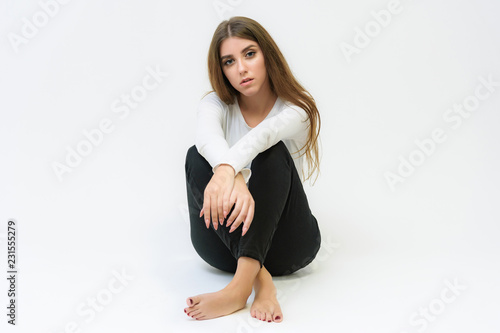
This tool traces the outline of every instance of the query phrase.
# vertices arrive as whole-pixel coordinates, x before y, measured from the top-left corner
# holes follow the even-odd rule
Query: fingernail
[[[222,226],[223,222],[223,219],[221,218],[220,217],[219,222]]]
[[[227,213],[228,212],[224,211],[223,212],[224,217],[226,217]]]

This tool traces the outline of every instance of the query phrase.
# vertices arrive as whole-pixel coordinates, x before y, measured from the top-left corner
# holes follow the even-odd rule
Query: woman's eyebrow
[[[256,47],[257,46],[252,44],[244,48],[241,52],[242,54],[246,52],[246,51],[252,47]],[[220,60],[224,60],[226,58],[232,57],[232,55],[225,55],[221,57]]]

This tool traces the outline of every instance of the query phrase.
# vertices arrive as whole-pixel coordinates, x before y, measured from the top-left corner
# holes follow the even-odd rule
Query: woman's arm
[[[196,145],[199,152],[209,163],[214,170],[214,174],[205,191],[203,208],[199,215],[205,215],[205,221],[208,228],[211,219],[216,229],[218,222],[221,223],[229,211],[229,197],[234,185],[235,176],[261,152],[269,148],[281,140],[289,138],[307,139],[308,117],[303,109],[288,107],[276,115],[263,121],[244,136],[230,148],[224,136],[224,127],[226,123],[224,107],[218,99],[213,97],[201,100],[198,108]],[[252,210],[249,205],[243,209],[244,213],[239,215],[244,216],[244,224],[248,226],[250,222],[247,218]],[[226,165],[220,171],[217,167],[222,164]],[[250,175],[244,178],[246,184]],[[230,173],[232,177],[226,177]]]
[[[198,106],[195,144],[199,153],[206,159],[213,168],[221,164],[223,164],[225,155],[229,149],[229,147],[224,135],[225,117],[223,103],[216,97],[215,93],[211,93],[203,98],[200,102]]]
[[[283,139],[294,138],[304,142],[307,140],[309,122],[307,113],[297,106],[287,107],[276,115],[263,121],[244,136],[230,148],[224,136],[224,127],[226,123],[223,104],[215,93],[206,96],[200,103],[198,108],[196,145],[199,152],[210,164],[214,171],[221,164],[227,164],[233,167],[236,176],[240,171],[247,183],[250,176],[250,170],[246,167],[259,153],[264,151]]]
[[[308,137],[309,125],[308,115],[304,110],[295,106],[286,108],[273,117],[267,118],[245,135],[229,149],[225,153],[223,159],[226,163],[232,166],[236,172],[252,161],[258,154],[273,146],[281,140],[288,139],[295,139],[305,143]]]

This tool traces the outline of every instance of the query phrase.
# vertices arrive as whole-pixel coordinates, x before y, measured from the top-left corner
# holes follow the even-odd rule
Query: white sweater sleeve
[[[224,109],[221,101],[208,95],[201,100],[198,106],[197,114],[196,137],[195,144],[199,153],[209,162],[213,169],[220,164],[223,163],[223,157],[229,149],[229,147],[224,134],[225,118]]]
[[[288,139],[294,139],[304,143],[307,141],[309,122],[307,113],[302,109],[296,106],[292,107],[288,106],[277,114],[264,120],[233,145],[225,155],[224,159],[237,170],[241,169],[249,163],[260,153],[273,146],[281,140]]]
[[[247,167],[254,158],[261,152],[266,150],[281,140],[291,138],[297,138],[305,140],[307,136],[309,123],[307,113],[299,107],[287,107],[276,115],[266,119],[241,138],[230,149],[224,135],[225,118],[224,109],[221,101],[213,98],[205,98],[200,102],[197,113],[196,146],[200,154],[207,160],[214,170],[219,164],[230,164],[234,169],[236,174],[241,172],[247,183],[252,172]]]

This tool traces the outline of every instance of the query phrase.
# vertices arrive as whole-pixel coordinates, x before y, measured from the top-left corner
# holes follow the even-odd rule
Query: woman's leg
[[[312,261],[318,252],[321,241],[320,233],[317,222],[309,208],[308,201],[291,155],[283,142],[279,143],[257,156],[252,163],[252,176],[249,184],[249,188],[256,203],[254,221],[249,230],[240,243],[241,253],[249,255],[257,252],[256,258],[263,258],[263,265],[254,282],[255,298],[251,308],[251,316],[259,320],[279,322],[283,321],[283,315],[277,298],[276,289],[272,280],[272,275],[286,275],[304,267]],[[247,237],[252,229],[251,237]]]
[[[281,310],[276,299],[276,291],[270,274],[277,275],[289,274],[305,266],[313,260],[319,248],[320,236],[316,220],[311,214],[303,188],[292,159],[285,145],[280,142],[257,156],[252,163],[252,176],[248,187],[256,203],[255,216],[251,227],[245,236],[241,238],[241,225],[235,232],[228,234],[229,228],[221,227],[216,231],[210,227],[211,240],[196,236],[204,234],[201,228],[192,235],[193,244],[201,257],[215,267],[221,267],[219,257],[210,255],[210,249],[217,241],[213,234],[217,234],[234,258],[238,258],[238,265],[235,277],[249,274],[240,263],[241,259],[251,259],[262,267],[254,277],[256,297],[251,313],[257,319],[282,321]],[[212,174],[210,166],[192,146],[187,160],[201,159],[208,167],[203,168],[193,176],[192,168],[186,162],[186,172],[188,183],[188,200],[190,200],[190,210],[192,230],[202,226],[203,231],[208,231],[199,217],[204,188],[210,179]],[[201,301],[205,298],[204,304],[216,304],[218,298],[225,289],[217,293],[201,295],[195,299]],[[201,312],[196,314],[206,319],[209,312]],[[227,255],[227,251],[217,247],[214,253],[219,251]],[[188,301],[188,313],[193,303],[191,297]],[[204,165],[200,161],[191,164]],[[237,274],[241,266],[243,274]],[[198,174],[204,174],[201,178]],[[208,317],[213,317],[213,313]]]
[[[203,205],[204,189],[210,180],[213,174],[211,166],[198,152],[194,145],[187,152],[185,167],[188,205],[190,221],[191,239],[193,246],[202,259],[212,266],[221,270],[233,273],[236,271],[237,261],[228,248],[221,240],[211,225],[208,230],[202,217],[198,217]]]
[[[280,141],[275,145],[257,156],[252,162],[252,175],[249,182],[249,189],[255,201],[255,210],[253,222],[246,235],[239,242],[239,255],[249,256],[260,261],[273,276],[290,274],[308,265],[315,257],[320,248],[321,238],[318,224],[309,207],[306,195],[292,158],[284,143]],[[240,226],[234,233],[241,234]]]
[[[246,257],[239,257],[237,264],[237,268],[234,276],[231,282],[224,288],[217,292],[199,295],[187,298],[188,307],[183,310],[191,317],[198,320],[209,319],[226,315],[232,313],[245,307],[248,298],[252,292],[252,287],[256,277],[260,270],[260,263],[254,259]]]
[[[273,276],[290,274],[310,263],[314,258],[319,250],[321,239],[317,222],[310,210],[305,192],[291,156],[283,142],[279,141],[276,145],[261,153],[252,162],[252,174],[248,186],[256,204],[252,224],[245,236],[241,238],[242,224],[232,234],[225,225],[215,230],[211,226],[208,230],[199,214],[202,207],[204,190],[213,175],[211,166],[197,151],[195,145],[189,149],[186,160],[186,173],[188,200],[191,225],[191,236],[194,247],[201,257],[212,266],[230,272],[236,271],[236,259],[242,256],[258,260]]]
[[[223,289],[217,292],[187,298],[188,307],[183,310],[191,317],[198,320],[214,318],[229,314],[244,307],[248,298],[251,294],[254,281],[260,269],[260,264],[257,260],[245,257],[235,258],[229,249],[229,243],[225,244],[214,230],[212,225],[208,230],[203,220],[199,215],[202,205],[204,189],[213,175],[212,169],[208,163],[197,151],[195,145],[188,150],[186,161],[186,178],[191,230],[191,237],[193,245],[198,253],[206,262],[215,267],[235,274],[231,282]],[[219,226],[219,230],[224,228]]]

